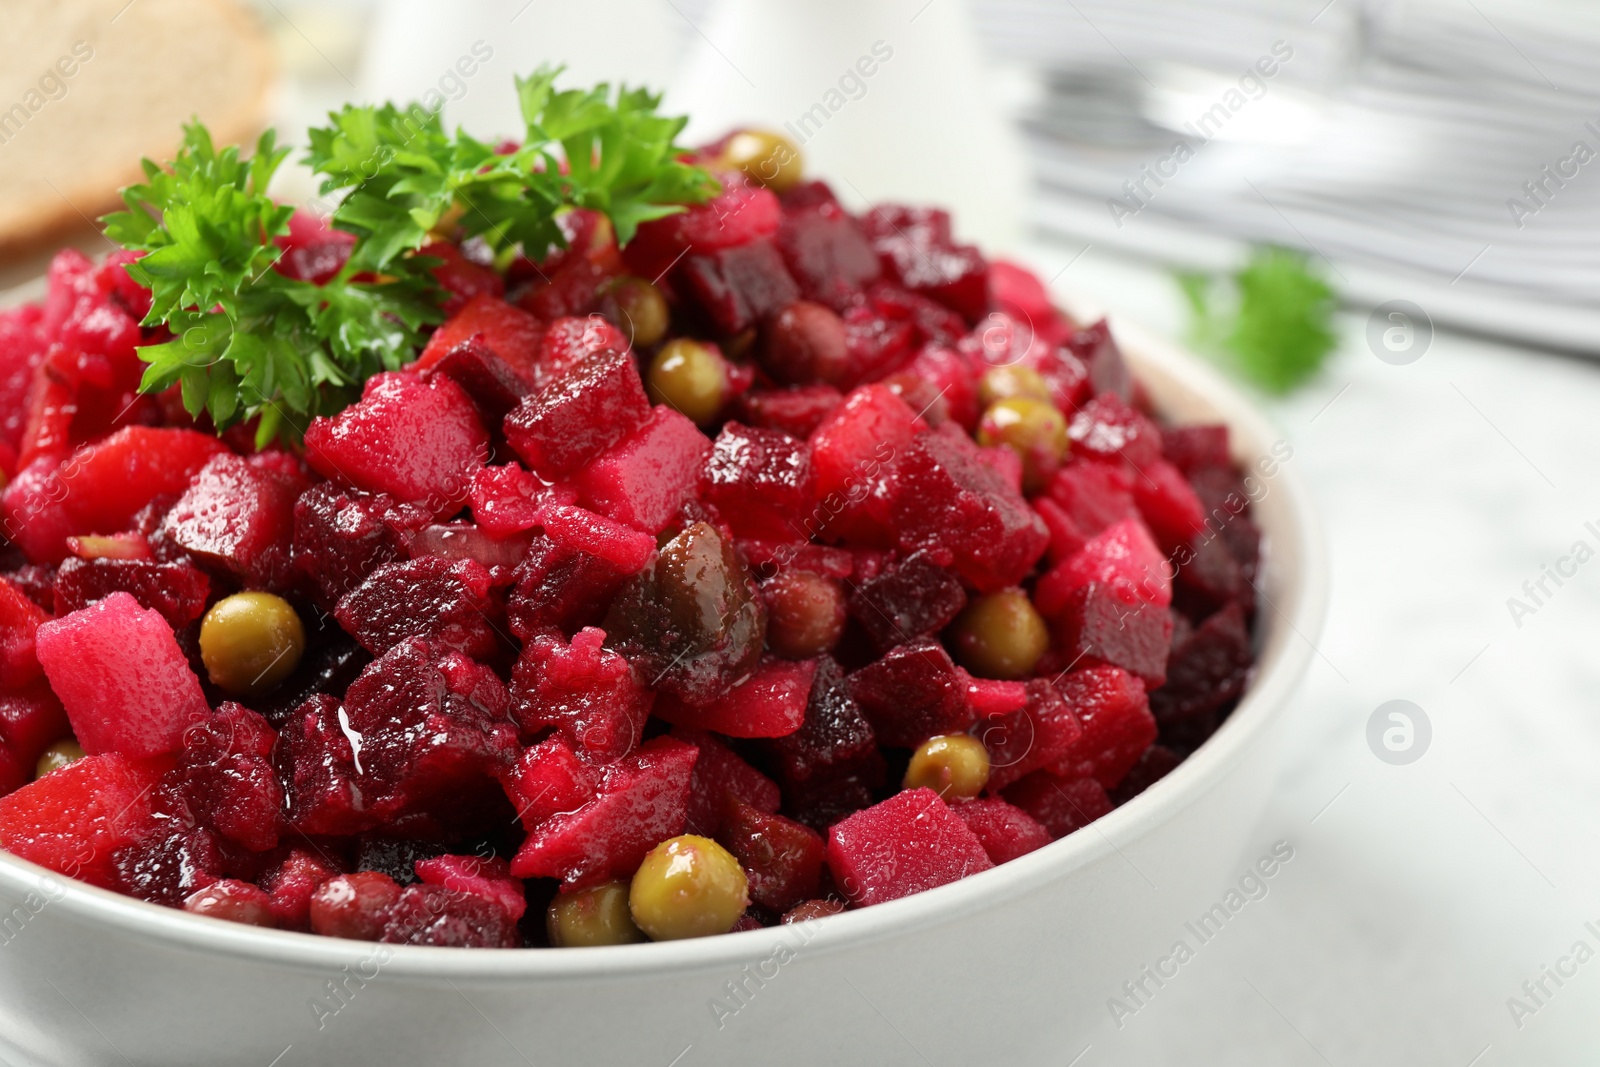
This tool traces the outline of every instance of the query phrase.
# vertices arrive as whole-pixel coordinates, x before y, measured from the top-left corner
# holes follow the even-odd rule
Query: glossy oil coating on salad
[[[349,107],[310,133],[308,160],[334,209],[326,219],[274,203],[265,187],[286,154],[268,133],[247,157],[191,126],[175,162],[147,168],[105,230],[123,249],[96,263],[71,250],[55,257],[44,299],[0,314],[0,847],[52,870],[159,905],[254,925],[395,943],[480,947],[582,946],[720,934],[866,907],[958,880],[1073,833],[1158,780],[1218,728],[1249,679],[1260,539],[1224,427],[1163,425],[1103,325],[1069,321],[1031,273],[959,242],[946,212],[888,204],[853,215],[783,138],[750,129],[692,151],[646,92],[559,90],[544,70],[517,85],[527,129],[518,142],[478,142],[420,107]]]

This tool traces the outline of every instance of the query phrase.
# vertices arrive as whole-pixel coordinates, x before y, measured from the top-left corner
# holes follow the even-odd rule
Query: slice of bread
[[[117,189],[141,178],[140,159],[170,160],[180,140],[182,123],[196,115],[209,126],[219,145],[251,138],[265,121],[276,64],[268,36],[253,15],[231,0],[0,0],[7,56],[0,68],[0,258],[10,259],[48,244],[80,240],[93,232],[96,217],[119,206]]]

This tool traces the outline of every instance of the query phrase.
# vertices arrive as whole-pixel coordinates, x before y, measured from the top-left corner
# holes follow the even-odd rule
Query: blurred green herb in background
[[[1337,307],[1336,294],[1302,252],[1274,246],[1256,246],[1245,265],[1225,280],[1198,272],[1178,272],[1177,279],[1194,313],[1188,340],[1195,347],[1269,393],[1285,394],[1313,377],[1338,342],[1331,318]]]

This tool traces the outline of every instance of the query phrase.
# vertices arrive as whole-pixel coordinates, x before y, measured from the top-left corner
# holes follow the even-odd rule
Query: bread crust
[[[68,80],[65,96],[48,102],[0,148],[0,259],[12,261],[57,244],[80,241],[99,232],[96,218],[120,206],[119,188],[143,179],[140,158],[171,159],[181,138],[181,124],[193,112],[206,123],[218,144],[244,143],[264,126],[277,73],[277,59],[269,36],[254,14],[233,0],[63,0],[35,7],[37,0],[0,0],[0,11],[11,7],[25,24],[25,12],[49,11],[7,44],[28,59],[12,61],[15,74],[33,80],[51,69],[64,42],[86,41],[96,54]],[[0,112],[12,106],[29,85],[21,81],[0,88]],[[114,148],[100,145],[107,130],[119,131]],[[150,85],[128,76],[147,71]],[[31,28],[41,40],[20,39]]]

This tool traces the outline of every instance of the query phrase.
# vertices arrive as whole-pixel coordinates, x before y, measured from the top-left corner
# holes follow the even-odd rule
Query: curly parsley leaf
[[[442,223],[452,222],[465,237],[478,237],[497,255],[517,247],[540,252],[565,243],[556,216],[569,207],[593,208],[609,216],[620,244],[627,244],[642,222],[681,211],[685,205],[704,202],[719,190],[707,171],[680,160],[685,150],[674,142],[687,120],[656,114],[660,97],[638,89],[613,89],[604,83],[587,90],[556,90],[554,83],[562,69],[546,67],[516,83],[526,133],[521,145],[499,148],[460,131],[448,136],[436,113],[420,104],[347,107],[330,115],[330,126],[310,130],[309,165],[323,177],[323,194],[346,194],[332,215],[334,225],[358,236],[357,253],[366,269],[390,270],[400,257],[421,247]]]
[[[1290,391],[1312,377],[1339,342],[1331,320],[1337,306],[1336,294],[1302,252],[1271,246],[1255,247],[1247,263],[1231,277],[1231,292],[1219,300],[1215,278],[1190,271],[1176,276],[1194,314],[1189,339],[1196,348],[1223,359],[1253,384],[1279,395]]]
[[[323,285],[291,278],[272,269],[283,252],[274,240],[287,233],[293,208],[275,203],[265,189],[286,155],[270,130],[261,136],[249,161],[241,160],[238,147],[215,148],[204,126],[192,122],[169,170],[145,160],[146,181],[123,190],[125,209],[104,218],[106,234],[125,248],[144,254],[126,267],[132,278],[152,289],[152,306],[142,325],[167,327],[172,339],[138,349],[147,365],[140,388],[148,393],[179,384],[185,408],[193,415],[208,414],[218,430],[259,417],[257,439],[262,445],[280,435],[295,436],[312,416],[337,411],[351,400],[363,380],[382,369],[397,369],[416,355],[423,325],[440,321],[437,286],[415,275],[380,281],[355,281],[347,268]]]
[[[683,161],[684,151],[674,142],[687,120],[657,115],[659,97],[638,89],[556,90],[560,68],[543,68],[516,84],[527,136],[521,145],[502,148],[444,128],[435,110],[419,105],[348,106],[329,115],[330,125],[309,130],[308,164],[322,177],[322,193],[340,196],[330,222],[356,237],[348,262],[323,285],[294,279],[274,270],[294,209],[274,202],[265,190],[287,154],[268,130],[247,160],[234,145],[218,149],[198,121],[186,126],[182,146],[168,168],[144,160],[145,181],[123,190],[125,209],[104,218],[107,236],[142,256],[126,269],[154,294],[144,326],[166,326],[172,339],[138,350],[147,367],[140,389],[156,392],[179,384],[187,411],[208,414],[218,430],[255,418],[259,443],[299,434],[311,417],[340,410],[370,375],[402,366],[415,357],[428,326],[441,321],[442,289],[430,271],[437,261],[417,253],[439,231],[479,238],[503,261],[522,248],[536,256],[564,243],[557,216],[569,207],[593,208],[610,216],[620,244],[632,238],[639,224],[711,198],[719,185],[706,171]]]

